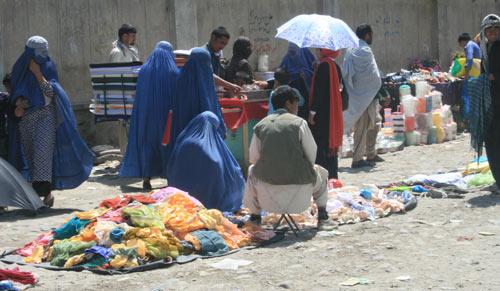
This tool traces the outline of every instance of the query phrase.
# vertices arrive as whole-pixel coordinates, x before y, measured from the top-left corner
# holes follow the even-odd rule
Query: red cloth
[[[330,86],[330,97],[329,136],[329,152],[334,155],[336,154],[342,145],[343,135],[343,119],[342,102],[339,78],[334,59],[339,56],[339,52],[325,49],[320,49],[322,57],[319,62],[325,62],[329,64]],[[315,70],[311,88],[310,106],[311,108],[314,96],[314,84],[317,70]]]
[[[131,202],[132,199],[128,196],[123,197],[117,196],[115,198],[107,199],[102,201],[99,206],[113,209],[117,209],[123,207],[127,205]]]
[[[172,114],[173,116],[172,110],[170,110],[167,119],[167,121],[162,141],[162,145],[166,146],[168,143],[170,138],[171,132],[172,118]]]
[[[268,108],[268,101],[250,102],[245,102],[238,98],[222,98],[218,100],[220,104],[223,109],[240,109],[242,112],[232,112],[223,114],[224,121],[226,125],[230,130],[235,131],[244,124],[253,119],[261,119],[267,116]]]
[[[34,276],[31,272],[26,272],[20,271],[19,267],[17,267],[11,270],[7,269],[0,269],[0,281],[7,280],[15,281],[16,282],[27,285],[33,285],[37,282]]]
[[[130,197],[133,201],[141,202],[139,203],[146,204],[153,204],[157,201],[150,196],[145,195],[141,194],[137,194],[139,195],[128,196],[126,197]]]

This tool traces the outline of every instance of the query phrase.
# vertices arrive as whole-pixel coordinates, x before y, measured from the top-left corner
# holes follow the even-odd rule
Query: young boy
[[[268,110],[268,115],[272,114],[275,110],[274,109],[271,101],[276,92],[278,88],[283,87],[289,87],[289,84],[291,80],[289,74],[286,70],[282,68],[277,68],[274,74],[274,90],[271,92],[268,104],[269,109]],[[304,98],[303,97],[297,89],[293,88],[291,88],[299,97],[299,107],[305,106],[304,102]]]

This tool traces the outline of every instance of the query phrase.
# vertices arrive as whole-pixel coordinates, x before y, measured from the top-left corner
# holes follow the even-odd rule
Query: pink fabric
[[[16,253],[21,256],[26,257],[32,256],[34,249],[38,246],[47,246],[49,243],[53,238],[53,233],[51,232],[49,233],[45,233],[40,235],[33,241],[27,244],[23,247],[17,250]]]

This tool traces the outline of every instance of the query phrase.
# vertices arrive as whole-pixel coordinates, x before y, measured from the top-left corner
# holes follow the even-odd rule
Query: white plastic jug
[[[267,72],[269,69],[269,58],[267,54],[262,54],[264,55],[259,55],[258,60],[258,70],[261,72]]]
[[[425,98],[425,95],[429,94],[431,89],[430,85],[425,81],[417,81],[415,87],[416,85],[416,97],[419,98]]]

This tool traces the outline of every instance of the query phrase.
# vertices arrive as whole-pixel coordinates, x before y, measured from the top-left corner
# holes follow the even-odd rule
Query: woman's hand
[[[31,59],[29,64],[29,68],[32,73],[34,74],[36,78],[39,83],[46,82],[46,80],[43,75],[40,68],[39,64],[38,64],[32,59]]]
[[[265,81],[255,81],[255,84],[262,89],[264,89],[268,87],[268,83]]]

